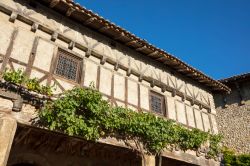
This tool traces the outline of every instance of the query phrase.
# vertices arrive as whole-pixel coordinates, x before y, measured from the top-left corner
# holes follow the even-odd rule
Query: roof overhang
[[[120,27],[87,9],[79,4],[74,2],[71,0],[42,0],[38,2],[40,2],[60,13],[81,24],[101,33],[106,36],[133,49],[138,52],[160,62],[173,69],[179,73],[188,77],[200,83],[212,91],[219,91],[230,92],[231,90],[227,86],[220,82],[215,80],[196,69],[187,64],[176,57],[159,48],[156,47],[144,40],[138,37],[124,29]]]

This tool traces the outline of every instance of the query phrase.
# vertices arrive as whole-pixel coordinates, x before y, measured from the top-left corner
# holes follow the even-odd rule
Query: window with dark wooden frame
[[[150,111],[154,112],[155,113],[165,115],[165,103],[164,96],[158,93],[151,91],[150,94]]]
[[[68,52],[61,49],[59,49],[57,55],[57,60],[56,64],[55,71],[54,73],[59,76],[64,78],[67,79],[77,82],[79,81],[79,78],[80,74],[79,74],[81,66],[80,63],[83,61],[79,58],[78,58],[72,54]]]

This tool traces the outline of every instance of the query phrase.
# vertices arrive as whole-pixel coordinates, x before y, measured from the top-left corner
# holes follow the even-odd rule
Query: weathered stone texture
[[[217,120],[219,131],[224,136],[223,143],[226,146],[234,149],[235,150],[239,153],[250,153],[250,105],[237,106],[239,105],[237,104],[233,104],[224,109],[220,107],[220,108],[217,109]]]
[[[142,163],[142,166],[155,166],[155,156],[153,156],[145,155],[144,158],[145,158],[145,162],[142,161],[143,165]]]
[[[10,100],[2,98],[0,98],[0,110],[4,112],[8,112],[12,110],[13,106],[13,102]]]
[[[12,143],[12,141],[14,137],[17,125],[16,120],[6,117],[2,117],[4,118],[0,118],[0,166],[4,166],[8,163],[7,162],[9,155]]]

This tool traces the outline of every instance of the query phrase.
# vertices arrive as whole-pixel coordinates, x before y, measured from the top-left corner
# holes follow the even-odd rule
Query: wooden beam
[[[71,41],[68,46],[68,48],[72,50],[74,48],[75,44],[75,42],[73,41]]]
[[[118,40],[125,36],[125,35],[122,31],[119,35],[114,37],[115,40]]]
[[[167,60],[162,63],[166,64],[173,66],[175,66],[179,63],[178,62],[170,60],[171,59],[166,58],[166,59]]]
[[[15,28],[11,35],[10,42],[10,43],[6,51],[6,54],[3,58],[3,60],[0,71],[2,73],[4,72],[5,68],[7,65],[9,61],[11,53],[12,53],[13,45],[14,47],[14,42],[17,36],[18,30],[18,28]],[[0,78],[2,77],[1,75]]]
[[[207,80],[203,79],[199,80],[198,81],[202,83],[207,82]]]
[[[51,36],[51,41],[55,41],[58,37],[58,33],[54,31]]]
[[[191,77],[196,76],[195,73],[192,72],[185,75],[189,76],[187,77]]]
[[[49,8],[54,8],[60,1],[61,0],[53,0],[51,1],[49,6],[51,7]]]
[[[153,87],[155,86],[155,80],[153,78],[150,83],[150,87],[154,88]]]
[[[136,40],[132,40],[124,44],[126,45],[129,46],[127,45],[131,45],[137,42],[136,41]]]
[[[106,63],[107,57],[106,56],[102,56],[100,63],[100,64],[104,65]]]
[[[180,68],[176,70],[179,72],[188,72],[187,68]]]
[[[29,78],[31,73],[32,67],[33,66],[36,54],[39,41],[39,37],[35,37],[35,39],[33,43],[31,52],[29,58],[27,66],[25,71],[25,75]]]
[[[147,48],[145,45],[142,47],[136,48],[136,51],[141,51]]]
[[[31,31],[35,33],[37,30],[39,26],[39,24],[34,22],[31,27]]]
[[[213,84],[209,83],[207,83],[204,85],[211,87],[215,87],[214,89],[217,89]],[[219,89],[220,89],[220,88],[219,87]]]
[[[17,13],[13,11],[10,16],[9,21],[13,23],[14,23],[18,15]]]
[[[165,60],[167,58],[163,56],[160,57],[155,59],[155,60],[160,61]]]
[[[98,31],[103,32],[104,32],[109,29],[110,29],[110,27],[106,25],[98,29]]]
[[[131,68],[128,68],[127,71],[127,76],[130,76],[132,72]]]
[[[185,67],[181,66],[183,65],[178,64],[173,66],[172,67],[178,70],[181,69],[185,69]]]
[[[85,25],[89,25],[90,24],[97,19],[96,17],[92,17],[90,18],[86,20],[85,20],[83,24]]]
[[[119,68],[119,63],[117,61],[114,67],[114,71],[115,69],[117,71]]]
[[[157,55],[158,55],[159,52],[157,51],[155,51],[149,54],[148,55],[148,56],[153,57]]]
[[[161,87],[161,92],[163,92],[164,93],[167,89],[166,85],[162,84]]]
[[[75,9],[71,7],[69,8],[68,9],[66,13],[66,17],[67,15],[69,17],[75,10]]]

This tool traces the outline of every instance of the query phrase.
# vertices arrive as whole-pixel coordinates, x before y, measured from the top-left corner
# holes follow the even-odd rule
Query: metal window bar
[[[58,55],[56,67],[55,72],[55,74],[67,79],[72,80],[77,82],[78,81],[79,65],[80,60],[76,58],[72,55],[68,53],[67,52],[62,50],[58,50]]]

